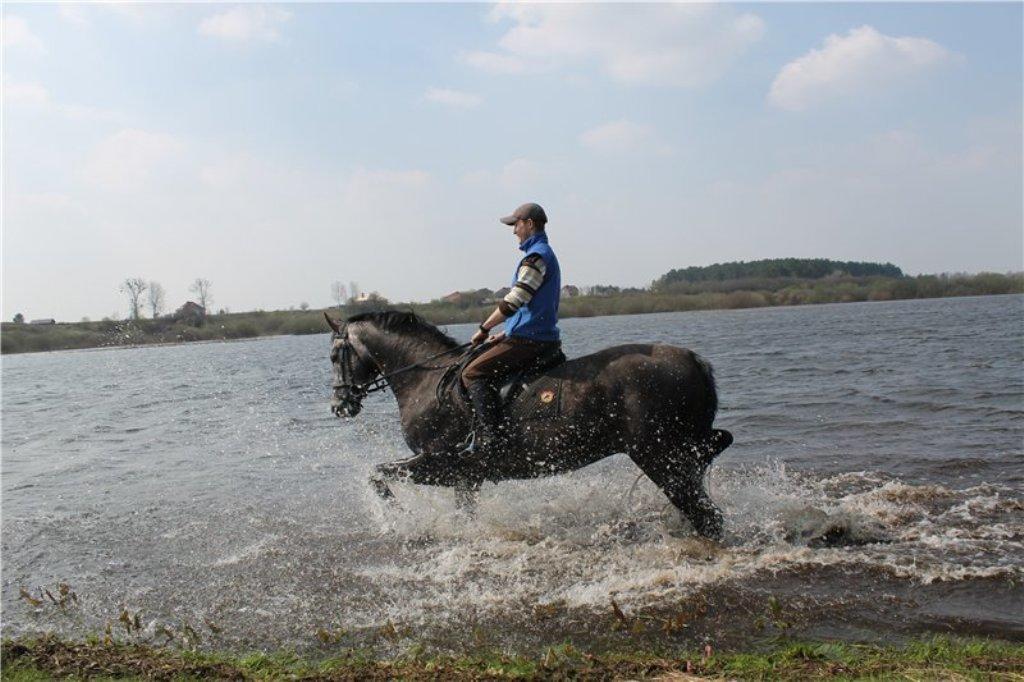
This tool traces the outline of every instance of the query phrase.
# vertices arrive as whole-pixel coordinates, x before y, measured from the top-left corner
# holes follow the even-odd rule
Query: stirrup
[[[478,433],[478,429],[474,429],[460,445],[457,454],[464,456],[471,456],[475,458],[479,457],[480,438]],[[499,448],[504,447],[505,437],[498,436],[489,440],[492,445],[498,444]]]
[[[456,454],[463,456],[475,456],[477,453],[478,440],[477,435],[477,430],[473,428],[466,437],[457,447]]]

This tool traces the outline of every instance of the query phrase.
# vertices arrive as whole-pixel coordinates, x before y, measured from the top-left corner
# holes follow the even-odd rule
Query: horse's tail
[[[716,383],[713,368],[710,363],[698,354],[694,354],[695,361],[705,379],[705,418],[706,432],[697,444],[698,457],[704,467],[708,466],[714,458],[732,444],[733,440],[732,434],[725,430],[712,428],[718,407],[718,400]]]
[[[716,416],[718,407],[718,401],[716,383],[713,368],[710,363],[698,354],[694,353],[694,359],[704,378],[705,382],[705,420],[706,428],[710,430]]]

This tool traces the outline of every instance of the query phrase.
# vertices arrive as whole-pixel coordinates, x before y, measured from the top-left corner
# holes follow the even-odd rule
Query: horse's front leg
[[[456,509],[471,516],[475,513],[479,495],[481,484],[478,480],[474,479],[465,478],[455,484],[454,488]]]
[[[466,474],[460,468],[454,458],[446,455],[424,453],[404,460],[376,465],[374,475],[370,477],[371,483],[381,496],[386,498],[392,495],[387,483],[399,481],[406,481],[417,484],[447,487],[455,487],[467,482]]]

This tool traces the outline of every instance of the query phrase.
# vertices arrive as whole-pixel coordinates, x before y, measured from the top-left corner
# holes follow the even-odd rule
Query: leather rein
[[[461,351],[471,346],[471,341],[430,356],[418,362],[397,369],[389,373],[384,373],[383,368],[370,354],[370,360],[380,374],[366,384],[356,384],[353,379],[355,370],[352,357],[361,360],[358,353],[349,341],[347,328],[343,333],[335,333],[333,339],[343,341],[340,350],[341,384],[332,384],[332,389],[347,388],[357,400],[361,400],[366,396],[372,393],[385,390],[390,387],[390,380],[400,374],[417,369],[424,370],[446,369],[453,365],[447,365],[443,367],[430,367],[423,364],[432,360]],[[332,361],[339,360],[336,349],[331,356]]]

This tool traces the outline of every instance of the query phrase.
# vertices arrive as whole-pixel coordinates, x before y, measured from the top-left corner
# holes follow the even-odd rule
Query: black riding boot
[[[506,437],[503,421],[501,401],[498,389],[481,380],[470,384],[467,388],[474,414],[474,433],[471,447],[473,459],[486,470],[490,470],[498,464],[503,453]]]

